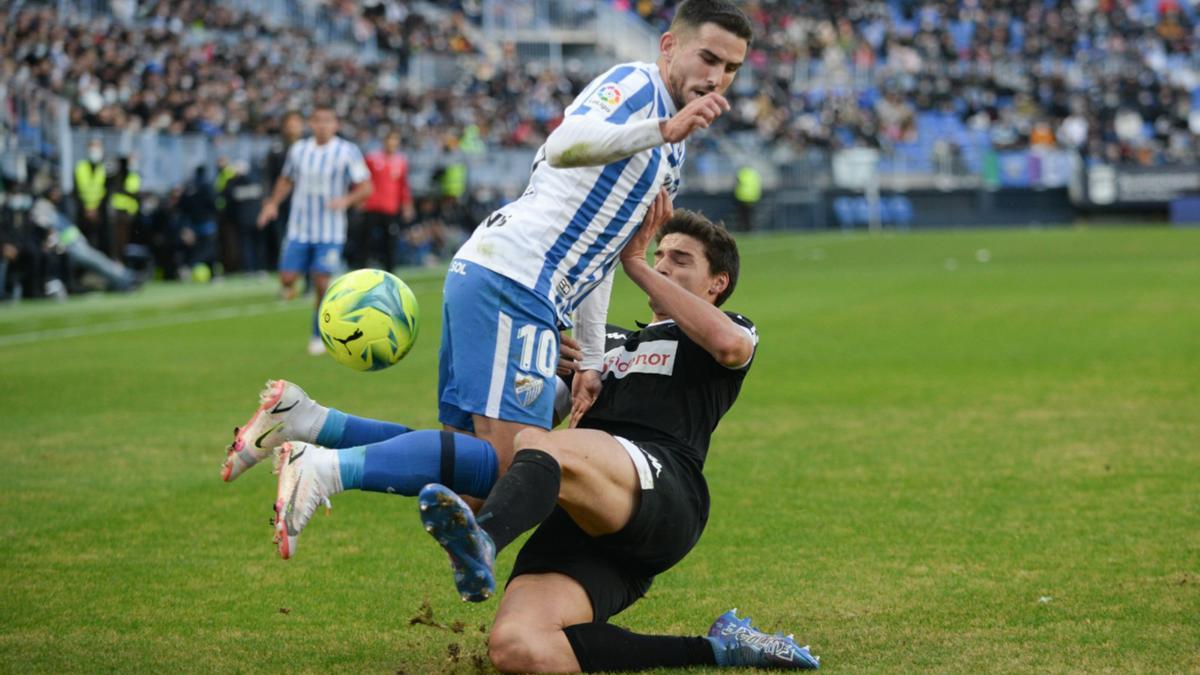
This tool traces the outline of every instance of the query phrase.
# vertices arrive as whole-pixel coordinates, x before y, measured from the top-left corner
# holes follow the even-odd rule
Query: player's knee
[[[548,432],[544,430],[536,428],[525,428],[518,432],[514,437],[513,446],[515,452],[525,449],[537,449],[553,454],[550,446],[554,445],[552,441],[552,435]]]
[[[517,434],[514,445],[514,457],[523,450],[536,450],[546,453],[558,464],[562,473],[570,473],[578,469],[581,462],[586,462],[586,456],[570,444],[564,444],[558,440],[562,437],[553,433],[538,429],[526,429]]]
[[[494,666],[502,672],[538,672],[544,670],[540,665],[544,660],[545,655],[540,652],[548,640],[539,640],[538,634],[527,625],[522,625],[514,621],[503,621],[495,624],[490,633],[488,643],[489,658]]]

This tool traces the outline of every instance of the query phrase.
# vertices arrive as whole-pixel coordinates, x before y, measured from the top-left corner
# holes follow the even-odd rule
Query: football
[[[397,276],[378,269],[360,269],[340,276],[331,283],[319,308],[319,330],[326,349],[337,362],[359,371],[369,371],[385,369],[400,361],[412,348],[418,335],[419,310],[416,298],[409,287]]]

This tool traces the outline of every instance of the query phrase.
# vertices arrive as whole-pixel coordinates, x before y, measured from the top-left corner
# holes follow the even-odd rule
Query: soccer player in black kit
[[[709,497],[702,471],[712,432],[736,398],[753,360],[758,338],[749,319],[717,309],[735,289],[740,261],[734,240],[723,229],[694,212],[672,210],[669,198],[662,192],[620,257],[627,274],[648,295],[654,321],[636,331],[609,327],[601,389],[593,401],[573,401],[570,429],[551,431],[531,429],[517,433],[512,467],[499,479],[477,515],[448,488],[434,483],[422,489],[419,502],[424,526],[450,554],[456,583],[463,600],[482,601],[494,592],[494,556],[526,530],[538,527],[519,553],[489,637],[489,658],[503,672],[621,671],[693,665],[816,669],[819,661],[790,637],[760,632],[730,610],[717,619],[706,637],[638,635],[607,622],[646,593],[654,577],[678,563],[697,542],[708,518]],[[656,232],[659,238],[653,268],[646,262],[645,251]]]

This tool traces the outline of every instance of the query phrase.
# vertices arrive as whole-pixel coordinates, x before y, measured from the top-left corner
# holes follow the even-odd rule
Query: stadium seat
[[[905,230],[909,230],[913,220],[913,207],[910,199],[903,195],[893,195],[882,200],[883,204],[886,204],[886,210],[889,216],[888,221],[898,229]]]
[[[851,203],[852,215],[852,219],[855,225],[867,226],[870,222],[870,205],[865,197],[857,197],[852,199]]]
[[[852,230],[854,227],[854,215],[850,197],[838,197],[833,200],[833,205],[835,213],[839,226],[843,230]]]

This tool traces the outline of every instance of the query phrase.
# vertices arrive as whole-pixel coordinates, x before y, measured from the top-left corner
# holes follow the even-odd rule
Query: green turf
[[[898,236],[763,236],[743,241],[745,271],[731,305],[756,321],[763,341],[741,398],[716,433],[708,468],[714,503],[708,531],[694,552],[617,621],[638,631],[698,634],[723,610],[736,606],[766,628],[793,631],[835,672],[1182,672],[1200,668],[1200,231],[1122,229],[971,232]],[[303,303],[279,304],[267,282],[152,287],[135,296],[0,308],[0,575],[0,671],[474,671],[496,602],[470,607],[457,600],[443,554],[419,528],[413,500],[372,494],[340,494],[331,517],[318,516],[305,532],[295,561],[277,560],[268,523],[274,487],[269,470],[256,469],[231,486],[218,482],[218,467],[231,430],[254,408],[257,390],[268,377],[293,378],[324,403],[421,427],[433,425],[440,284],[435,273],[408,273],[424,310],[420,342],[404,363],[386,372],[359,374],[303,353],[309,315]],[[646,315],[644,300],[622,276],[610,317],[627,325]],[[438,627],[411,622],[427,600]]]

